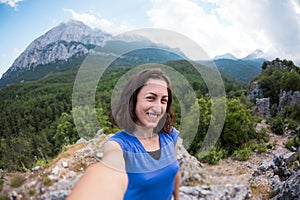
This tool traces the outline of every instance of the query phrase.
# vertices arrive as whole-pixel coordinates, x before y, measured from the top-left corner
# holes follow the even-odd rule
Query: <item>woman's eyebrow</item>
[[[147,92],[146,95],[152,94],[151,95],[157,96],[157,94],[152,92]]]
[[[152,92],[149,92],[145,94],[148,95],[152,95],[156,97],[159,96],[157,94]],[[168,98],[168,95],[164,95],[164,96],[161,97],[163,98]]]

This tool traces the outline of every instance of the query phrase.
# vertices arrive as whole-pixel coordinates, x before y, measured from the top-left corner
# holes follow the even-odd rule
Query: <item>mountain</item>
[[[33,41],[26,49],[14,62],[7,72],[2,76],[5,77],[14,71],[21,70],[31,69],[35,67],[40,64],[47,64],[53,62],[57,60],[66,60],[75,55],[81,54],[87,54],[88,52],[93,46],[88,46],[89,44],[98,45],[103,45],[104,43],[111,35],[103,32],[99,30],[94,30],[89,27],[81,22],[72,20],[65,23],[62,23],[56,27],[55,27],[43,35]]]
[[[266,60],[267,55],[262,51],[262,50],[258,49],[254,51],[248,55],[241,59],[244,60],[251,60],[258,59],[262,59]]]
[[[233,55],[229,53],[225,53],[227,54],[219,55],[215,56],[214,59],[214,60],[223,59],[237,60],[237,58]]]
[[[260,50],[258,49],[256,50],[245,57],[240,59],[237,59],[236,57],[229,53],[223,54],[224,55],[215,56],[214,60],[213,60],[218,69],[226,73],[236,79],[244,82],[247,83],[252,80],[252,78],[259,74],[261,71],[262,65],[266,59],[266,55]],[[205,62],[198,61],[201,62],[199,63],[205,64]]]
[[[113,40],[111,35],[100,30],[91,29],[90,27],[78,21],[71,20],[65,23],[62,23],[48,31],[48,32],[34,40],[18,58],[14,62],[12,66],[5,72],[0,80],[0,89],[10,84],[37,80],[44,77],[50,73],[62,72],[63,71],[72,70],[76,67],[80,66],[80,62],[82,62],[87,55],[92,55],[99,54],[103,56],[113,55],[118,59],[118,52],[122,52],[130,47],[130,49],[137,49],[124,55],[113,64],[136,65],[152,62],[165,62],[169,60],[176,60],[186,56],[178,49],[171,49],[162,45],[158,45],[144,38],[139,37],[127,38],[118,38]],[[72,62],[76,59],[76,65],[67,64]],[[150,47],[147,49],[143,48],[146,46]],[[167,49],[164,51],[160,49]]]

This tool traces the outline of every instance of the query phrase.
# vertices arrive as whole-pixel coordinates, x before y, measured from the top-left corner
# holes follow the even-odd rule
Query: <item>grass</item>
[[[0,179],[0,192],[1,192],[3,188],[4,180],[2,179]]]
[[[71,156],[71,154],[72,156],[74,152],[80,149],[81,149],[87,145],[83,143],[78,143],[80,144],[75,144],[67,147],[67,150],[61,153],[55,158],[53,159],[51,164],[49,165],[51,166],[53,165],[61,159],[63,158],[67,158]]]
[[[26,178],[24,176],[20,175],[14,175],[11,179],[10,186],[14,188],[17,188],[21,186],[26,180]]]

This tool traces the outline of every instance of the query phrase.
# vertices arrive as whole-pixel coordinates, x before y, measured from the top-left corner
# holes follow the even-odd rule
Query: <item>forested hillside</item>
[[[47,162],[54,156],[62,150],[63,146],[74,143],[79,137],[73,121],[72,112],[72,104],[71,99],[73,84],[79,64],[80,58],[76,58],[66,63],[66,65],[72,66],[73,70],[65,72],[51,74],[40,80],[15,84],[5,87],[0,90],[0,108],[1,112],[0,125],[0,150],[0,168],[14,170],[24,170],[33,166],[38,162]],[[102,87],[98,87],[96,95],[96,110],[99,123],[107,133],[114,132],[116,128],[111,125],[109,120],[110,100],[111,93],[117,81],[124,73],[130,69],[130,65],[122,66],[116,66],[122,61],[118,61],[109,68],[102,77],[99,83]],[[207,87],[187,61],[171,61],[164,64],[172,67],[185,76],[194,88],[198,97],[208,101],[207,92]],[[225,84],[227,94],[234,96],[240,95],[245,86],[224,74],[222,74]],[[180,115],[180,109],[179,105],[175,103],[174,107],[179,117]],[[89,126],[87,121],[84,125]],[[180,117],[177,118],[179,124]]]

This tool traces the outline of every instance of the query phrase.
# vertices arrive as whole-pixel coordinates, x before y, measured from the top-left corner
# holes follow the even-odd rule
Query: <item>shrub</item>
[[[260,153],[265,153],[267,150],[267,144],[266,143],[262,143],[258,145],[257,148],[257,152]]]
[[[252,153],[252,150],[248,147],[243,147],[245,148],[235,150],[232,155],[233,159],[241,161],[245,161],[248,160]]]
[[[228,152],[226,150],[222,149],[218,150],[218,148],[214,146],[209,153],[208,153],[201,159],[199,159],[203,162],[205,162],[213,165],[214,164],[215,164],[222,158],[226,156]]]
[[[226,114],[225,124],[220,138],[221,144],[224,147],[231,153],[235,150],[240,148],[246,143],[250,140],[255,138],[257,136],[254,129],[254,122],[252,116],[252,111],[248,109],[241,103],[239,99],[233,99],[228,101],[227,105]]]
[[[297,126],[297,124],[294,120],[290,120],[288,127],[288,129],[290,129],[295,130]]]
[[[284,123],[282,118],[278,113],[275,118],[271,119],[271,128],[274,133],[279,135],[283,135],[284,131]]]
[[[285,145],[285,147],[291,150],[292,145],[294,147],[299,147],[300,143],[300,138],[298,137],[294,137],[296,138],[287,141]]]
[[[29,194],[30,196],[34,196],[35,195],[35,191],[33,190],[29,190]]]

